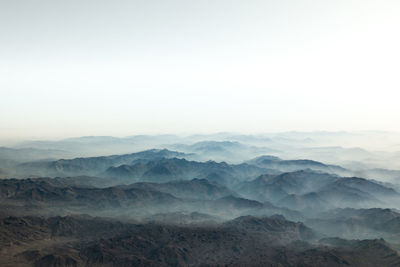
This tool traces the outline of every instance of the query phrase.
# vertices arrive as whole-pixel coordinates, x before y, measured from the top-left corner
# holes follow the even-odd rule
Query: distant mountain
[[[367,179],[355,177],[348,177],[350,178],[341,179],[335,182],[336,185],[340,185],[355,188],[368,193],[378,198],[393,198],[400,197],[400,194],[397,192],[392,188],[387,187],[374,181],[369,180]]]
[[[265,155],[253,159],[246,162],[260,167],[281,170],[279,171],[286,172],[291,172],[299,170],[312,169],[310,170],[320,171],[328,173],[338,174],[340,175],[349,173],[348,171],[340,166],[323,164],[323,163],[316,161],[303,159],[297,160],[283,160],[277,157],[271,156],[265,156]]]
[[[238,192],[242,193],[244,196],[262,201],[271,201],[274,203],[286,197],[290,194],[304,194],[314,192],[335,181],[339,178],[338,176],[309,170],[299,170],[301,171],[289,172],[277,175],[263,175],[252,181],[243,183]]]
[[[262,175],[252,181],[244,182],[239,186],[237,191],[241,193],[242,195],[251,199],[257,200],[263,202],[268,201],[275,202],[285,197],[289,194],[283,190],[279,185],[274,185],[269,182],[271,178],[277,175]]]
[[[320,209],[324,210],[336,207],[356,207],[360,208],[375,207],[381,207],[386,203],[390,204],[395,203],[399,200],[399,193],[392,188],[388,187],[376,182],[366,179],[353,177],[349,178],[342,178],[336,175],[307,170],[291,172],[276,175],[263,175],[252,181],[243,183],[238,187],[237,191],[244,196],[248,198],[260,201],[269,201],[279,206],[285,207],[296,210],[307,210],[311,211]]]
[[[0,160],[6,160],[13,161],[19,163],[36,160],[45,160],[63,158],[71,158],[74,154],[70,152],[62,150],[48,149],[26,148],[16,148],[0,147]]]
[[[137,161],[130,165],[123,165],[116,167],[109,167],[102,176],[118,179],[123,179],[133,181],[142,181],[163,182],[175,180],[190,180],[194,178],[206,179],[224,185],[230,186],[241,181],[250,180],[258,175],[272,171],[275,173],[277,171],[269,170],[246,164],[232,165],[222,162],[219,163],[212,161],[203,162],[191,161],[184,159],[172,158],[168,159],[164,159],[147,161]]]
[[[213,141],[203,141],[195,143],[190,145],[184,144],[180,144],[170,145],[171,149],[182,151],[189,153],[193,153],[197,155],[197,160],[204,160],[227,161],[230,163],[236,163],[241,162],[249,158],[253,157],[267,153],[273,153],[278,151],[276,150],[265,147],[261,147],[244,144],[236,141]]]
[[[342,178],[328,185],[316,192],[320,198],[329,203],[330,207],[354,207],[361,208],[381,206],[384,203],[378,199],[371,194],[362,190],[361,188],[349,186],[347,184],[344,180],[348,178]]]
[[[82,158],[66,159],[62,159],[54,161],[42,161],[25,163],[18,165],[18,171],[20,174],[44,176],[63,176],[86,175],[96,175],[103,172],[108,168],[112,166],[118,166],[124,164],[129,164],[138,159],[145,159],[150,160],[175,157],[184,157],[186,154],[180,152],[170,151],[165,149],[161,150],[155,149],[129,154],[95,157]]]
[[[399,193],[393,189],[382,185],[376,182],[361,178],[351,177],[349,178],[340,178],[317,191],[318,195],[327,202],[334,207],[356,207],[361,208],[382,207],[386,205],[392,206],[391,202],[397,202],[399,199]]]
[[[70,151],[76,155],[83,156],[92,156],[127,153],[131,151],[135,151],[149,149],[149,144],[152,148],[157,146],[151,146],[150,142],[145,142],[146,146],[142,146],[143,143],[133,138],[121,138],[109,136],[85,136],[81,137],[71,138],[53,141],[26,141],[18,144],[17,148],[25,148],[30,147],[40,149],[53,149]]]
[[[393,170],[380,168],[376,168],[372,169],[365,168],[362,170],[358,170],[360,171],[355,172],[358,176],[376,180],[390,182],[398,184],[400,183],[400,170]]]
[[[309,170],[302,170],[298,171],[290,172],[285,173],[272,177],[268,180],[268,183],[274,185],[278,186],[287,193],[292,194],[303,194],[312,192],[317,191],[328,184],[337,180],[339,177],[335,175]]]

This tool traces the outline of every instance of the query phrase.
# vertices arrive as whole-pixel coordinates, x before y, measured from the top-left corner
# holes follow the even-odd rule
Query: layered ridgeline
[[[28,154],[25,162],[17,162],[12,159],[2,165],[7,170],[0,181],[0,266],[196,266],[213,265],[262,266],[400,266],[400,258],[397,252],[400,242],[400,214],[397,209],[400,198],[396,184],[380,182],[354,175],[362,172],[312,160],[285,160],[269,155],[258,155],[267,149],[226,141],[220,142],[200,142],[190,145],[167,145],[178,150],[154,149],[119,155],[62,159],[38,158],[34,161]],[[213,161],[218,157],[229,153],[256,156],[240,162],[230,161]],[[211,155],[210,159],[203,160],[207,153]]]

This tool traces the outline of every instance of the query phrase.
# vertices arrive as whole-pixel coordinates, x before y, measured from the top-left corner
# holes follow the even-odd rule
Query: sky
[[[147,0],[139,1],[71,0],[67,1],[49,0],[0,0],[0,139],[15,138],[55,138],[88,135],[108,135],[123,136],[148,133],[208,133],[222,131],[253,133],[277,131],[313,131],[317,130],[338,131],[375,130],[400,131],[400,33],[400,1],[392,0],[323,0],[278,0],[272,1],[238,0]]]

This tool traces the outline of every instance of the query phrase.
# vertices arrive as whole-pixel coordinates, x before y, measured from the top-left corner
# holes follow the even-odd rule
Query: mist
[[[400,109],[399,100],[400,46],[400,2],[393,0],[292,1],[228,0],[209,1],[155,0],[78,1],[14,0],[0,3],[0,266],[58,266],[62,267],[99,266],[360,266],[400,266]]]
[[[284,132],[280,133],[250,134],[224,133],[188,135],[141,135],[125,137],[89,136],[58,140],[22,141],[13,146],[0,148],[0,165],[1,230],[5,237],[2,249],[14,257],[3,257],[1,262],[5,264],[13,263],[16,259],[26,265],[39,264],[50,267],[56,261],[67,267],[71,262],[77,266],[94,265],[107,266],[116,262],[128,262],[133,266],[138,264],[137,259],[159,246],[160,251],[156,259],[164,265],[170,266],[178,264],[172,257],[184,265],[188,263],[198,264],[198,253],[207,253],[209,264],[226,262],[235,254],[238,261],[251,265],[281,262],[275,258],[265,258],[259,249],[266,249],[274,256],[282,248],[288,251],[291,261],[299,263],[304,261],[303,253],[308,253],[322,265],[331,264],[329,257],[322,260],[317,256],[335,251],[336,257],[352,262],[357,266],[372,254],[374,263],[383,266],[391,266],[397,259],[397,247],[400,242],[398,233],[400,218],[400,173],[396,160],[399,153],[396,149],[398,133],[380,132]],[[174,249],[183,246],[187,250],[182,257],[172,251],[163,251],[167,243]],[[212,251],[202,251],[204,243],[218,246]],[[104,253],[113,255],[111,259],[103,258]],[[135,257],[127,259],[124,250]],[[26,236],[15,235],[15,228]],[[144,242],[140,250],[134,244]],[[240,247],[232,247],[232,239],[236,243]],[[33,253],[30,249],[33,245],[38,249]],[[155,242],[155,231],[160,234]],[[348,251],[356,254],[346,257]]]

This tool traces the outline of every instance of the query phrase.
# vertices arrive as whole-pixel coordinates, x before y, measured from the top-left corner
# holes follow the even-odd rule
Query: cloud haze
[[[374,129],[400,131],[398,96],[399,86],[400,38],[397,32],[400,27],[400,3],[396,1],[162,1],[23,1],[2,1],[0,5],[0,126],[0,138],[21,137],[57,137],[100,134],[125,135],[138,133],[239,131],[250,132],[297,130],[359,130]]]

